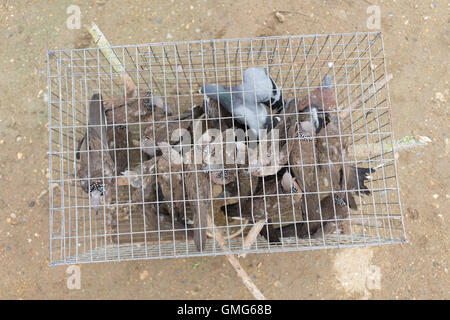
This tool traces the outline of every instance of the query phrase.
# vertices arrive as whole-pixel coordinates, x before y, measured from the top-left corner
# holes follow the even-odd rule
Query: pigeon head
[[[165,104],[164,103],[161,97],[157,95],[155,95],[150,91],[146,91],[144,95],[143,103],[144,107],[152,111],[153,111],[155,107],[160,109],[169,115],[173,114],[172,113],[172,110],[170,106]]]
[[[316,105],[315,104],[311,104],[311,106],[306,108],[302,110],[301,114],[303,114],[303,116],[299,116],[300,121],[310,121],[312,124],[315,130],[315,134],[318,134],[322,128],[326,128],[325,127],[329,122],[330,121],[329,114],[325,111],[321,109]]]

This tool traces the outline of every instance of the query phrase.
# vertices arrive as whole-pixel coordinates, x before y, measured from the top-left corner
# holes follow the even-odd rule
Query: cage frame
[[[84,49],[58,50],[51,50],[47,52],[48,113],[49,119],[49,123],[48,127],[49,133],[49,171],[50,175],[49,182],[49,207],[50,229],[50,265],[71,264],[111,261],[118,261],[178,257],[214,256],[232,253],[240,254],[253,253],[265,253],[295,251],[366,246],[374,246],[388,244],[406,243],[406,238],[400,196],[400,190],[397,171],[397,165],[395,155],[394,136],[392,128],[391,105],[389,91],[389,87],[387,83],[383,86],[384,96],[383,94],[385,106],[380,108],[377,99],[377,94],[379,90],[372,95],[368,101],[364,101],[361,108],[362,112],[374,112],[378,115],[379,112],[383,112],[382,114],[388,121],[380,128],[379,116],[377,119],[377,127],[379,131],[373,131],[381,137],[381,133],[386,134],[388,141],[391,141],[392,149],[388,152],[392,155],[388,159],[393,168],[388,172],[394,176],[388,178],[384,166],[382,169],[382,180],[385,187],[375,191],[383,192],[392,191],[396,196],[394,203],[399,208],[395,215],[391,216],[389,211],[390,205],[386,199],[387,211],[387,218],[389,229],[390,237],[380,238],[380,235],[373,237],[366,236],[364,232],[364,222],[366,219],[362,211],[363,205],[359,196],[360,201],[358,210],[361,210],[361,220],[363,224],[363,235],[350,233],[350,237],[342,235],[329,235],[320,239],[313,239],[310,237],[307,239],[283,239],[282,245],[274,245],[260,239],[256,240],[252,247],[243,249],[243,245],[244,235],[237,241],[228,241],[228,248],[221,248],[216,242],[210,239],[205,252],[196,252],[194,244],[185,242],[185,251],[183,251],[183,244],[176,244],[173,241],[173,254],[170,253],[171,248],[165,248],[161,249],[161,240],[159,239],[157,248],[152,247],[150,251],[153,253],[157,251],[159,254],[149,255],[149,246],[154,246],[154,244],[149,244],[147,240],[142,243],[137,243],[133,244],[133,231],[130,231],[131,245],[118,243],[117,246],[95,246],[92,244],[93,240],[97,241],[98,234],[92,235],[92,224],[88,228],[89,234],[81,238],[89,239],[91,250],[85,250],[81,255],[78,242],[80,238],[78,235],[79,221],[77,209],[83,207],[78,205],[77,193],[75,190],[75,199],[76,205],[71,208],[69,199],[69,206],[57,206],[58,198],[58,193],[55,193],[54,184],[63,183],[61,195],[59,199],[65,200],[65,183],[70,181],[72,178],[63,178],[57,179],[58,166],[58,162],[52,158],[56,156],[60,156],[59,166],[60,178],[64,172],[64,154],[70,155],[70,152],[64,153],[64,139],[71,139],[65,135],[63,129],[71,130],[77,134],[77,128],[86,128],[86,125],[75,125],[75,118],[72,126],[68,125],[64,126],[62,124],[64,111],[63,104],[72,104],[72,109],[76,103],[85,103],[87,113],[88,89],[85,90],[84,100],[79,101],[75,100],[72,92],[72,101],[66,101],[61,99],[64,94],[63,87],[66,91],[67,96],[70,88],[66,85],[64,88],[63,80],[68,81],[68,76],[67,71],[71,68],[72,84],[73,89],[73,71],[74,55],[79,56],[84,62],[85,67],[84,80],[82,75],[75,74],[80,77],[80,81],[84,81],[84,85],[88,87],[87,82],[92,80],[88,79],[86,71],[86,61],[90,59],[97,59],[97,70],[99,78],[102,70],[108,76],[108,71],[106,65],[100,65],[100,59],[102,54],[100,48],[88,48]],[[167,103],[168,96],[166,80],[168,80],[166,67],[170,68],[176,82],[178,93],[179,88],[178,83],[178,73],[185,73],[186,71],[183,64],[182,71],[178,71],[178,66],[169,64],[167,67],[164,63],[164,59],[171,60],[163,48],[170,47],[174,47],[177,54],[179,55],[178,47],[185,46],[191,60],[191,46],[199,46],[200,50],[202,71],[205,73],[205,55],[204,50],[209,44],[213,49],[213,59],[217,58],[217,44],[225,44],[224,55],[226,50],[228,57],[230,52],[228,47],[230,43],[238,43],[241,51],[241,43],[249,42],[251,48],[253,43],[258,41],[265,42],[266,65],[269,71],[272,67],[279,68],[279,72],[275,82],[279,81],[278,76],[283,79],[282,67],[286,52],[289,51],[292,60],[292,41],[301,39],[303,46],[303,53],[305,57],[305,64],[300,66],[297,74],[294,79],[294,72],[292,71],[293,81],[293,87],[289,88],[283,87],[284,81],[279,84],[282,90],[292,90],[295,98],[298,88],[305,89],[309,98],[311,90],[321,87],[321,65],[313,80],[308,78],[325,47],[326,46],[322,45],[319,52],[319,41],[325,38],[325,45],[329,40],[330,52],[332,57],[334,53],[333,50],[339,42],[339,39],[333,47],[331,39],[339,38],[342,39],[342,52],[339,53],[344,55],[344,63],[341,68],[345,65],[345,77],[346,83],[342,85],[343,90],[347,89],[347,105],[351,105],[351,100],[355,101],[354,90],[361,90],[361,98],[365,95],[371,86],[375,86],[376,81],[372,65],[380,60],[381,62],[374,67],[378,71],[382,74],[379,78],[388,76],[385,56],[383,36],[381,32],[358,32],[354,33],[325,34],[303,35],[275,36],[266,37],[204,40],[171,42],[163,42],[147,44],[116,46],[110,47],[124,64],[124,68],[137,84],[138,91],[143,84],[141,78],[149,90],[154,90],[152,83],[155,77],[151,69],[148,71],[150,75],[150,87],[140,73],[138,61],[141,54],[139,48],[148,48],[151,54],[155,55],[151,48],[162,48],[162,74],[164,82],[162,93],[159,87],[157,88]],[[357,58],[351,70],[353,73],[357,62],[358,64],[360,79],[359,86],[348,79],[347,62],[346,50],[347,46],[352,45],[351,39],[367,38],[368,45],[363,53],[369,52],[368,62],[361,68],[361,57]],[[67,220],[64,209],[74,209],[76,213],[76,244],[74,249],[75,253],[66,254],[66,243],[67,239],[70,253],[71,239],[74,236],[66,236],[66,228],[70,234],[72,231],[71,219],[70,212]],[[113,75],[120,76],[119,72],[113,71],[114,66],[110,64],[109,67],[111,90],[114,97],[114,85],[126,95],[126,90],[125,83],[121,80],[113,81]],[[267,41],[275,41],[277,47],[273,48],[273,52],[277,52],[278,58],[278,65],[276,62],[277,57],[272,54],[269,64]],[[127,58],[133,60],[133,54],[129,52],[135,49],[136,67],[136,75],[126,67],[133,64],[126,64]],[[199,84],[195,70],[189,62],[190,98],[193,103],[192,76],[192,72],[194,69],[194,76]],[[392,230],[391,221],[394,217],[400,224],[399,229],[400,234],[394,238],[392,234]],[[313,67],[308,71],[308,64],[307,60],[314,44],[317,54],[311,56],[316,58],[312,64]],[[355,135],[353,132],[353,123],[361,118],[354,120],[352,118],[355,114],[355,110],[350,113],[352,143],[355,144]],[[368,84],[364,83],[361,74],[366,68],[372,78]],[[335,59],[331,68],[329,63],[328,68],[333,70],[333,78],[334,88],[337,92],[338,87],[336,81],[335,64]],[[282,41],[287,41],[291,47],[287,48],[287,44],[282,59],[279,44]],[[229,70],[229,85],[239,83],[240,77],[236,75],[240,72],[235,72],[235,82],[232,82],[230,66],[228,66]],[[296,81],[301,71],[305,71],[305,77],[298,87],[296,87]],[[62,145],[63,149],[58,152],[53,147],[55,144],[54,137],[59,138],[60,146]],[[70,53],[70,66],[63,66],[64,62],[63,55]],[[375,99],[375,106],[365,108],[366,103],[373,98]],[[58,112],[60,126],[54,124],[55,109]],[[57,76],[53,75],[53,70],[52,59],[56,59]],[[386,180],[387,178],[394,183],[395,187],[390,188],[386,187]],[[376,41],[379,51],[372,54],[371,42],[373,47]],[[356,51],[359,56],[359,42],[357,41],[351,55]],[[368,134],[363,134],[357,140],[366,138],[367,145],[369,145]],[[374,157],[380,156],[383,162],[385,153],[382,147],[380,153]],[[73,144],[73,155],[75,155],[75,142],[78,137],[73,136],[72,140]],[[377,207],[374,196],[372,192],[372,203],[375,211]],[[312,42],[307,53],[305,42],[309,40]],[[220,82],[216,66],[215,75],[216,84]],[[59,224],[61,231],[55,233],[55,224]],[[61,221],[54,217],[62,210]],[[208,77],[203,76],[200,82],[204,85]],[[180,112],[179,94],[175,94],[178,100],[177,106]],[[349,160],[349,163],[359,163],[354,154],[354,161]],[[310,84],[318,79],[319,85],[314,86]],[[73,171],[76,176],[76,161],[74,161]],[[243,71],[242,59],[239,67],[242,75]],[[58,91],[56,95],[54,89],[55,84],[56,80]],[[344,47],[345,42],[344,37],[349,37],[350,39]],[[362,122],[367,132],[367,120]],[[388,131],[380,131],[384,126],[388,126]],[[139,122],[139,132],[142,133],[141,126],[143,123]],[[59,240],[61,247],[54,247]],[[164,254],[161,250],[167,250],[170,254]],[[119,82],[122,82],[124,88],[120,88]],[[91,215],[89,213],[89,222],[92,223]],[[106,238],[106,230],[105,233],[99,236]],[[369,149],[368,159],[371,159],[370,153],[370,147]],[[53,100],[53,97],[59,98],[59,101]],[[145,217],[144,220],[144,234],[146,233],[145,228]],[[375,220],[377,224],[378,220],[375,213]],[[374,226],[378,233],[378,225]],[[289,69],[294,70],[293,64]],[[249,56],[252,49],[248,49]],[[64,67],[64,74],[61,74],[63,67]],[[100,89],[101,78],[98,83]],[[350,94],[350,90],[353,85],[354,87]],[[243,55],[240,50],[238,55]],[[178,56],[175,60],[180,59],[182,58]],[[150,68],[155,67],[150,63]],[[302,86],[305,81],[307,86]],[[59,109],[54,108],[59,104]],[[96,57],[92,54],[96,51]],[[80,82],[80,88],[84,87]],[[132,147],[136,150],[140,147]],[[172,211],[174,201],[172,199]],[[263,50],[261,45],[260,54]],[[335,104],[340,105],[337,100]],[[68,119],[70,114],[66,113]],[[60,129],[58,137],[57,130]],[[60,257],[54,259],[55,255]],[[144,69],[141,73],[147,72]],[[144,250],[146,253],[139,253]],[[247,66],[249,65],[247,56]],[[369,164],[371,160],[366,160]],[[116,178],[120,177],[116,173]],[[216,228],[220,229],[222,227],[218,226]],[[126,148],[132,151],[132,148]],[[379,142],[382,144],[383,139]],[[374,40],[370,40],[372,36]],[[85,54],[89,54],[88,58]]]

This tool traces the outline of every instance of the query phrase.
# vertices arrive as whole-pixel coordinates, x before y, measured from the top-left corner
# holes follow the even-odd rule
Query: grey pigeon
[[[270,77],[263,68],[254,67],[246,69],[243,76],[243,83],[233,87],[229,87],[213,84],[206,84],[201,90],[202,93],[215,100],[233,116],[235,120],[253,130],[257,137],[259,135],[259,130],[274,127],[279,121],[278,117],[273,118],[269,116],[264,103],[277,108],[282,100],[281,92]]]

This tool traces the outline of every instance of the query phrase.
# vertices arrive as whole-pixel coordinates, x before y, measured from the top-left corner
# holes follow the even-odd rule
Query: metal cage
[[[176,257],[209,256],[231,253],[279,252],[403,243],[405,239],[391,124],[389,90],[385,80],[387,75],[382,33],[333,34],[173,42],[110,47],[121,65],[114,65],[101,48],[48,51],[48,84],[50,200],[50,265]],[[226,186],[214,184],[208,175],[208,196],[201,199],[209,208],[209,216],[213,223],[206,226],[207,240],[200,252],[190,237],[193,208],[185,192],[181,200],[159,194],[158,181],[168,175],[171,189],[182,187],[185,191],[187,174],[209,174],[197,166],[191,171],[184,165],[179,172],[170,164],[167,172],[158,172],[160,155],[149,157],[141,151],[146,128],[152,124],[152,119],[105,124],[110,127],[125,127],[128,142],[123,146],[117,146],[114,140],[107,150],[114,160],[119,151],[125,154],[128,161],[126,168],[133,176],[118,172],[113,173],[112,203],[101,205],[97,216],[90,204],[89,196],[80,186],[78,151],[80,141],[87,131],[89,101],[94,93],[101,93],[106,104],[128,96],[126,74],[136,86],[135,102],[139,108],[144,108],[145,91],[160,96],[166,106],[170,103],[174,115],[190,111],[195,106],[204,107],[205,96],[198,90],[207,83],[231,86],[241,83],[244,69],[255,66],[263,67],[281,90],[284,98],[311,101],[313,93],[324,88],[323,77],[328,74],[332,81],[334,105],[328,112],[336,114],[346,109],[350,110],[337,137],[348,139],[348,154],[341,164],[358,167],[379,168],[366,183],[371,193],[365,196],[360,190],[352,191],[358,208],[343,216],[334,215],[330,218],[310,219],[306,211],[297,215],[294,201],[291,213],[283,216],[279,208],[272,212],[265,211],[266,218],[263,229],[270,225],[277,230],[290,223],[304,224],[308,232],[302,235],[281,237],[277,242],[257,233],[255,241],[249,241],[249,229],[258,223],[251,212],[243,212],[244,203],[256,195],[250,194],[229,196],[223,192]],[[264,189],[258,193],[263,201],[282,196],[278,186],[273,194],[266,194],[264,187],[278,185],[280,177],[276,175],[258,176],[256,181]],[[142,181],[150,176],[156,180],[156,201],[132,196],[140,188],[145,193]],[[159,220],[163,216],[173,227],[164,229],[149,225],[149,207]],[[239,203],[239,217],[229,218],[223,208],[224,204]],[[171,121],[182,127],[183,121],[199,121],[205,130],[212,121],[204,114],[196,119]],[[184,227],[176,229],[174,213],[179,207]],[[249,175],[246,165],[228,165],[227,170],[243,171]],[[322,231],[315,235],[309,229],[313,222],[319,222]],[[334,190],[312,190],[321,199]],[[158,121],[169,128],[168,112]],[[286,114],[282,111],[277,115],[281,118],[296,117],[298,113]],[[325,232],[324,223],[334,222],[332,231]],[[152,172],[143,172],[144,163],[152,165]],[[185,232],[185,239],[177,239],[176,232]],[[184,146],[196,148],[195,139]],[[172,143],[170,134],[167,130],[166,143]],[[290,158],[284,167],[294,166]],[[137,188],[129,179],[137,179]],[[217,196],[217,190],[222,190],[222,196]]]

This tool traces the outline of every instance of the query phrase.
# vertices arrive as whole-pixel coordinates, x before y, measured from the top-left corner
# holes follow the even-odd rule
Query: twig
[[[246,228],[248,224],[248,220],[246,219],[242,220],[244,221],[243,226],[241,223],[241,228],[237,231],[228,236],[224,237],[224,240],[230,240],[238,236],[243,233]],[[214,238],[213,234],[211,232],[207,231],[207,236],[211,238]]]
[[[257,237],[262,229],[265,225],[267,220],[263,219],[256,222],[251,228],[244,240],[243,248],[244,250],[248,250],[254,243],[256,241]],[[244,253],[245,254],[240,254],[237,256],[245,258],[246,254]]]
[[[116,72],[121,74],[124,80],[129,96],[133,96],[137,89],[136,85],[132,79],[127,73],[126,70],[113,49],[112,50],[111,45],[97,25],[93,21],[90,26],[87,27],[88,32],[90,33],[94,41],[100,49],[105,57],[111,65]]]
[[[230,253],[226,255],[227,259],[236,271],[239,277],[240,277],[244,284],[253,295],[255,299],[260,300],[266,300],[265,296],[261,292],[256,286],[247,274],[240,264],[236,256]],[[208,226],[214,228],[215,228],[215,239],[221,248],[227,251],[231,250],[225,245],[225,241],[223,236],[213,223],[210,216],[208,214]]]

